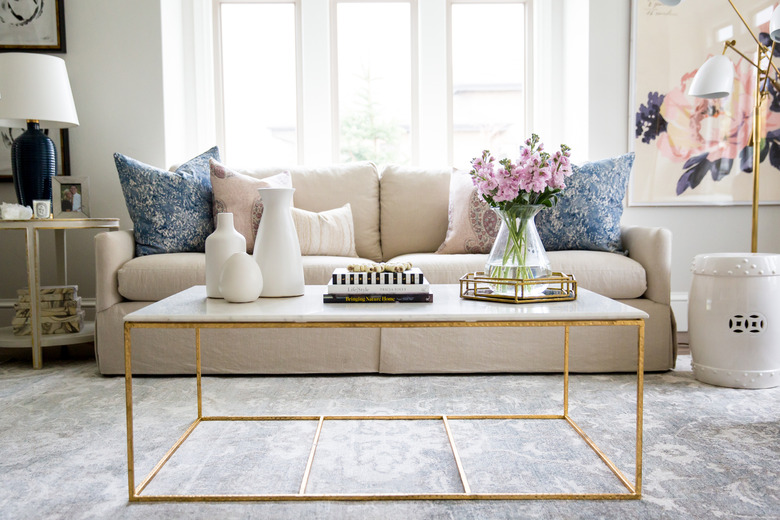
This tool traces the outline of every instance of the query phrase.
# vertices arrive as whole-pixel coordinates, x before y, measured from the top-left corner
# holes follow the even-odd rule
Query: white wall
[[[81,126],[71,130],[71,162],[73,175],[90,177],[90,213],[97,217],[120,216],[124,229],[131,226],[112,158],[113,152],[120,152],[159,167],[186,158],[166,156],[166,152],[180,148],[181,142],[172,143],[175,128],[165,129],[163,91],[163,40],[161,26],[161,0],[136,0],[132,2],[106,2],[102,0],[80,0],[65,3],[68,51],[65,55]],[[625,0],[599,0],[590,4],[590,79],[587,86],[590,136],[588,141],[590,158],[595,159],[624,153],[628,150],[629,120],[629,51],[630,3]],[[750,212],[749,207],[629,207],[624,214],[625,224],[668,227],[674,234],[672,292],[688,292],[691,280],[689,265],[694,255],[704,252],[749,250]],[[24,285],[23,240],[6,232],[0,252],[2,275],[0,282],[0,301],[15,299],[15,290]],[[69,234],[69,245],[71,281],[80,284],[82,296],[94,297],[94,261],[90,232]],[[780,207],[761,207],[759,251],[780,252]],[[43,254],[44,283],[55,283],[44,274],[53,271],[50,245],[45,242]],[[0,201],[16,202],[12,184],[2,184],[0,188]],[[4,322],[11,318],[6,310],[0,316]],[[178,107],[169,107],[169,112],[176,112]],[[578,81],[567,76],[565,81]]]

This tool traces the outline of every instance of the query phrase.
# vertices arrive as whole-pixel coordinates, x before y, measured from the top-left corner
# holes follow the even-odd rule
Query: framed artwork
[[[0,51],[65,52],[64,0],[14,0],[0,2]]]
[[[0,182],[13,182],[11,158],[11,148],[16,137],[17,137],[26,130],[22,128],[10,128],[2,127],[0,130]],[[54,143],[57,154],[57,159],[58,175],[70,176],[69,138],[68,129],[54,130],[44,129],[44,133],[51,137]]]
[[[696,98],[686,93],[699,67],[711,56],[722,54],[725,40],[737,40],[736,49],[752,60],[756,60],[757,50],[755,41],[727,0],[689,0],[671,8],[657,0],[633,0],[633,68],[635,82],[631,111],[631,139],[636,156],[629,191],[629,206],[694,205],[732,205],[752,203],[753,175],[752,170],[753,146],[751,142],[756,68],[730,48],[725,54],[735,66],[733,94],[725,98],[710,100]],[[771,88],[770,98],[763,104],[759,203],[764,204],[780,204],[780,94]],[[754,0],[739,3],[738,7],[752,30],[764,43],[771,42],[768,35],[769,20],[777,0]],[[778,48],[775,52],[776,61],[780,53]]]
[[[54,218],[89,218],[89,196],[88,183],[89,179],[85,177],[66,177],[56,176],[52,178],[52,198],[53,214]]]

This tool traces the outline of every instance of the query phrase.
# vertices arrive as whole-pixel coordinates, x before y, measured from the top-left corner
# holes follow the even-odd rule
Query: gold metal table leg
[[[447,415],[341,416],[204,416],[202,404],[202,373],[201,328],[216,324],[126,322],[124,328],[125,356],[125,387],[127,426],[128,482],[130,501],[204,501],[355,500],[487,499],[498,500],[576,499],[598,499],[621,500],[641,498],[644,358],[644,320],[592,320],[564,322],[484,322],[475,326],[555,326],[564,327],[564,374],[563,415]],[[323,425],[327,420],[442,420],[463,487],[463,492],[452,493],[316,494],[307,494],[306,490]],[[318,422],[298,494],[220,495],[140,495],[143,491],[202,421],[314,421]],[[472,491],[449,424],[450,420],[486,420],[523,419],[565,420],[600,458],[627,489],[629,493],[478,493]],[[570,326],[637,326],[637,382],[635,480],[633,484],[575,422],[569,415]],[[133,411],[131,347],[131,329],[138,328],[180,328],[195,329],[195,343],[198,416],[138,487],[135,486],[133,435]],[[320,324],[230,324],[242,328],[260,328],[273,326],[304,327],[316,327]],[[352,327],[389,326],[443,326],[437,322],[432,324],[422,323],[388,324],[347,324]],[[452,326],[474,326],[456,322],[446,324]]]

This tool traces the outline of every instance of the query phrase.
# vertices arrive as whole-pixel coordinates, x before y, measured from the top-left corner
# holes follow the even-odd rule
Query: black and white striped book
[[[420,268],[413,268],[399,273],[393,272],[351,272],[345,268],[338,268],[333,271],[331,282],[334,285],[396,285],[419,284],[427,283]]]

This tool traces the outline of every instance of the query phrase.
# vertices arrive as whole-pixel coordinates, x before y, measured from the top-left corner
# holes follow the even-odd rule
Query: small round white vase
[[[292,204],[293,188],[258,188],[264,207],[256,237],[253,255],[263,274],[264,284],[260,297],[284,297],[299,296],[304,293],[304,275],[299,240],[290,209]]]
[[[234,228],[232,213],[217,213],[217,226],[214,232],[205,240],[206,272],[206,282],[207,298],[223,298],[219,289],[220,277],[224,263],[234,254],[246,251],[246,238]]]
[[[253,257],[244,252],[232,254],[224,263],[219,280],[219,290],[225,300],[230,303],[247,303],[257,300],[263,287],[263,277],[260,269]]]

